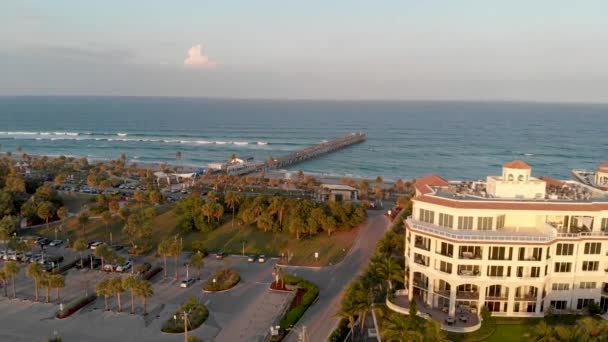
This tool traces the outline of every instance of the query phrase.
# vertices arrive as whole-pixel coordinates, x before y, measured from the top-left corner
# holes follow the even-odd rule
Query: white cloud
[[[202,47],[200,44],[192,47],[188,50],[188,57],[184,60],[184,64],[193,66],[212,67],[216,67],[216,62],[209,59],[209,57],[202,53]]]

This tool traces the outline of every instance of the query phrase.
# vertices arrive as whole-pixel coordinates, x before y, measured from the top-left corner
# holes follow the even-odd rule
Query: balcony
[[[497,294],[493,293],[495,294],[490,294],[486,295],[486,301],[489,300],[507,300],[508,298],[508,294],[504,293]]]
[[[415,242],[414,246],[417,248],[427,251],[430,251],[430,245],[425,245],[424,243],[416,242]]]
[[[408,216],[407,224],[410,229],[417,231],[425,232],[451,239],[451,240],[468,241],[503,242],[548,242],[553,241],[556,237],[552,230],[531,228],[527,229],[520,229],[516,230],[511,228],[505,228],[498,230],[457,230],[415,220]],[[603,234],[608,236],[608,233]]]
[[[435,289],[432,291],[436,294],[446,297],[450,297],[450,290],[442,289]]]
[[[471,252],[463,252],[459,254],[459,259],[474,260],[480,260],[482,259],[481,254],[475,254]]]
[[[444,251],[436,251],[436,254],[451,258],[453,257],[453,253]]]
[[[427,290],[428,288],[428,284],[423,281],[419,279],[414,278],[413,282],[413,286],[420,288],[424,290]]]
[[[481,272],[477,269],[473,270],[460,270],[458,271],[458,275],[462,276],[471,277],[479,277],[481,274]]]
[[[518,296],[516,294],[515,300],[518,301],[536,301],[537,299],[537,295],[531,294],[526,294]]]
[[[422,257],[416,256],[414,258],[414,262],[417,264],[427,267],[429,266],[429,260]]]
[[[457,291],[456,295],[456,299],[471,300],[478,300],[480,295],[479,292],[461,291]]]
[[[539,256],[527,256],[523,258],[518,258],[518,261],[541,261],[541,257]]]

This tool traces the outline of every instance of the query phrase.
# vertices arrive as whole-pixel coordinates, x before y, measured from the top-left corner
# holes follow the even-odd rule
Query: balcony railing
[[[457,299],[475,299],[475,300],[479,299],[480,294],[478,293],[480,292],[461,291],[457,291],[456,296]]]
[[[417,230],[434,234],[451,239],[465,241],[504,241],[527,242],[548,242],[554,240],[555,236],[551,234],[529,234],[513,232],[508,232],[501,230],[495,231],[463,230],[456,230],[422,222],[413,220],[410,215],[407,220],[408,226]]]
[[[535,301],[537,300],[537,296],[536,295],[526,294],[524,295],[516,296],[515,299],[517,301]]]
[[[449,297],[451,292],[450,290],[440,289],[434,289],[433,291],[434,293],[442,296]]]
[[[420,265],[428,267],[430,265],[428,265],[429,263],[422,258],[416,257],[414,258],[414,262]]]
[[[430,251],[430,245],[428,246],[422,243],[419,243],[415,242],[414,246],[417,248],[422,249],[428,251]]]
[[[541,261],[541,257],[539,256],[527,256],[523,258],[518,258],[518,261]]]
[[[458,275],[463,276],[477,277],[481,275],[481,274],[480,270],[476,269],[477,270],[460,270],[458,271]]]
[[[507,300],[508,298],[508,294],[488,294],[490,295],[486,295],[486,300]]]
[[[413,281],[413,285],[416,287],[421,288],[425,290],[429,289],[428,288],[428,284],[425,284],[423,281],[414,279]]]
[[[475,254],[471,252],[463,252],[459,254],[459,259],[477,260],[481,260],[482,259],[481,254]]]

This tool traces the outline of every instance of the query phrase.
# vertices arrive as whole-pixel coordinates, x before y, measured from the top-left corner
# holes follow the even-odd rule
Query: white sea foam
[[[117,133],[117,135],[123,137],[128,136],[128,133]]]
[[[248,145],[248,142],[236,141],[232,143],[235,145],[242,145],[240,146],[244,145]]]
[[[223,145],[228,143],[224,141],[223,141],[215,141],[215,144],[219,145]]]
[[[257,145],[268,145],[268,142],[260,141],[259,142],[258,140]]]

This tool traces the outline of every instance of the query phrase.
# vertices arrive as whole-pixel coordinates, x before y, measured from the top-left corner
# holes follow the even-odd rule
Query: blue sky
[[[222,1],[77,1],[59,0],[49,1],[5,0],[0,2],[0,94],[144,95],[279,98],[376,99],[444,99],[608,102],[608,1],[514,1],[435,1],[431,0],[373,1],[264,0]]]

